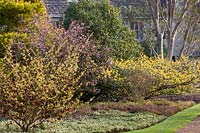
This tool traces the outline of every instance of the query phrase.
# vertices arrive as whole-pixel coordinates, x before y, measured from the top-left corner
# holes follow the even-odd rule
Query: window
[[[123,19],[123,25],[130,28],[130,24],[128,20],[124,18]]]
[[[134,32],[135,30],[136,35],[136,39],[138,39],[138,41],[143,41],[144,39],[143,27],[144,27],[142,23],[140,22],[133,22],[135,23],[131,24],[131,28]]]
[[[62,27],[62,22],[60,16],[59,18],[55,17],[52,17],[50,21],[54,26],[59,28]]]
[[[194,57],[200,57],[200,51],[195,51],[193,54]]]

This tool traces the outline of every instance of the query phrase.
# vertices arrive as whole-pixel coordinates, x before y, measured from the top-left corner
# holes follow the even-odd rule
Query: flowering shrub
[[[8,44],[6,47],[5,55],[1,64],[0,72],[1,76],[0,81],[0,115],[4,118],[12,120],[25,131],[48,118],[54,117],[61,118],[74,111],[79,101],[79,97],[83,89],[91,87],[93,89],[101,75],[104,68],[108,61],[105,54],[98,52],[98,48],[93,41],[90,41],[88,35],[84,34],[84,31],[81,25],[75,22],[68,31],[56,28],[49,24],[47,18],[35,15],[32,21],[21,30],[24,32],[23,36],[13,36],[7,40]]]
[[[179,61],[173,62],[164,59],[164,60],[157,58],[149,58],[145,56],[140,57],[142,58],[136,58],[131,60],[123,61],[116,61],[115,64],[116,68],[113,70],[107,70],[105,74],[108,80],[105,83],[104,87],[108,87],[110,89],[103,89],[101,94],[105,94],[105,98],[111,97],[115,97],[115,99],[138,100],[142,98],[148,99],[148,98],[162,94],[182,94],[191,92],[195,90],[195,85],[199,79],[199,68],[200,66],[198,62],[192,61],[187,59],[183,59]],[[110,96],[107,95],[110,94]]]
[[[23,36],[25,35],[25,31],[24,31],[29,25],[29,29],[30,28],[36,25],[33,23],[33,19],[36,15],[41,16],[46,16],[46,10],[44,4],[39,0],[0,0],[0,57],[1,59],[4,55],[6,45],[8,45],[8,40],[12,38],[12,39],[16,39],[16,37]]]
[[[85,72],[85,75],[81,78],[82,84],[82,89],[81,91],[90,95],[95,95],[98,91],[95,87],[99,80],[100,80],[105,77],[103,77],[103,73],[109,66],[110,68],[110,58],[107,53],[108,53],[108,49],[100,47],[98,43],[93,40],[90,39],[90,35],[85,32],[85,30],[84,25],[78,22],[74,21],[73,21],[67,31],[67,37],[69,42],[74,45],[78,46],[80,53],[81,53],[80,56],[78,66],[79,64],[79,72]],[[92,97],[85,97],[83,94],[83,100],[86,101],[90,99]]]
[[[50,26],[52,25],[45,24],[46,21],[45,18],[43,20],[33,22],[37,25],[37,28],[32,28],[26,32],[31,34],[28,42],[29,44],[33,38],[42,49],[45,49],[46,43],[50,46],[53,45],[59,45],[61,41],[66,41],[70,43],[71,45],[76,47],[76,51],[80,53],[79,57],[78,66],[78,72],[76,73],[83,73],[84,71],[84,76],[81,77],[81,86],[80,93],[83,93],[82,100],[86,101],[88,100],[99,91],[95,87],[99,80],[103,79],[103,73],[109,66],[110,68],[110,58],[107,53],[108,49],[100,47],[98,43],[91,39],[90,40],[90,35],[85,32],[85,30],[84,25],[79,22],[76,21],[72,22],[72,23],[67,31]],[[86,93],[90,95],[89,97],[85,96]],[[65,53],[65,49],[64,48],[63,53]],[[36,19],[39,20],[39,18]]]
[[[81,75],[77,75],[78,67],[78,63],[79,53],[73,51],[74,47],[68,47],[67,54],[63,55],[61,50],[67,45],[61,44],[58,46],[53,46],[45,51],[45,53],[36,47],[33,49],[25,46],[21,46],[20,49],[21,60],[17,62],[17,60],[13,58],[13,51],[9,48],[8,48],[1,67],[0,70],[1,77],[0,78],[0,113],[2,117],[8,119],[12,120],[24,131],[28,131],[29,128],[45,120],[45,119],[53,117],[58,118],[66,116],[69,113],[74,110],[78,103],[78,100],[74,97],[74,93],[78,90],[80,85],[79,80]]]
[[[16,31],[19,29],[23,29],[23,26],[32,20],[33,16],[36,14],[44,15],[46,14],[45,9],[46,11],[45,7],[41,1],[36,0],[31,2],[31,0],[10,0],[0,0],[0,33],[5,32],[3,33],[8,32]]]

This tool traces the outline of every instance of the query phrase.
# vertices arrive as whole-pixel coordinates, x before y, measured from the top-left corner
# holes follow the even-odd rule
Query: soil
[[[200,117],[197,118],[193,121],[189,123],[189,124],[175,132],[176,133],[200,133]]]

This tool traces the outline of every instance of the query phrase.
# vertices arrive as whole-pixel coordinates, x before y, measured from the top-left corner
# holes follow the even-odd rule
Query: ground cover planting
[[[165,119],[165,116],[161,116],[154,114],[145,112],[137,113],[131,113],[119,111],[113,111],[115,110],[111,111],[99,111],[91,113],[91,114],[78,119],[69,119],[58,121],[54,123],[46,122],[43,125],[43,130],[39,128],[36,128],[32,131],[35,132],[47,133],[50,132],[62,132],[71,133],[82,132],[86,133],[103,132],[108,132],[117,131],[115,132],[122,130],[126,131],[144,128],[156,123],[157,123]],[[1,129],[0,127],[0,131],[3,132],[12,131],[10,132],[19,131],[13,127],[8,129],[10,130]],[[2,124],[1,122],[1,126],[6,126],[6,123]]]
[[[91,133],[96,132],[117,132],[130,131],[138,129],[142,129],[158,123],[164,120],[169,116],[174,114],[184,109],[194,105],[194,102],[172,102],[165,100],[159,100],[147,101],[135,103],[131,102],[123,103],[101,103],[87,104],[83,105],[78,108],[76,113],[73,114],[69,117],[61,120],[51,119],[47,120],[42,124],[30,129],[31,132],[39,132],[43,133],[54,132],[64,132],[68,133],[85,132]],[[13,122],[9,121],[2,120],[0,123],[0,132],[18,132],[21,130]]]

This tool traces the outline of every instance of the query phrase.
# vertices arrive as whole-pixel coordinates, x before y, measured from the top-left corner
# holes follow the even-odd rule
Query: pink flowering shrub
[[[62,28],[57,28],[46,22],[48,21],[46,17],[35,16],[35,18],[30,25],[26,25],[22,32],[26,33],[25,38],[21,39],[15,39],[14,46],[13,46],[15,54],[16,60],[22,60],[20,56],[20,49],[21,45],[26,45],[34,49],[39,47],[42,52],[43,50],[44,55],[46,51],[53,46],[58,46],[64,43],[69,43],[71,48],[72,46],[74,51],[75,52],[79,53],[78,68],[77,75],[84,73],[80,80],[81,84],[81,88],[78,93],[83,93],[83,100],[89,100],[91,98],[86,96],[86,99],[85,98],[84,94],[87,93],[91,94],[92,96],[99,92],[95,85],[103,78],[103,74],[104,70],[110,67],[110,59],[108,55],[109,49],[102,47],[97,41],[92,39],[92,35],[86,33],[84,25],[79,22],[74,21],[72,23],[67,31]],[[63,57],[65,55],[69,46],[66,45],[62,50]]]

